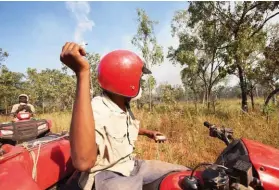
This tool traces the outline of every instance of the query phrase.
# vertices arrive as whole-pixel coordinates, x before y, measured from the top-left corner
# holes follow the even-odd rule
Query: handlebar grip
[[[212,124],[211,124],[207,121],[204,122],[204,126],[206,126],[208,128],[212,126]]]

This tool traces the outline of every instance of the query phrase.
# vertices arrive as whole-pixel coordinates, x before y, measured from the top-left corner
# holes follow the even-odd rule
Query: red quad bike
[[[149,184],[144,185],[143,190],[217,190],[242,189],[246,187],[256,190],[279,190],[279,150],[257,142],[243,138],[234,140],[232,136],[232,130],[227,128],[219,128],[206,122],[203,124],[209,128],[210,136],[220,138],[227,146],[214,163],[203,163],[198,165],[190,171],[173,172],[166,175]],[[78,189],[77,182],[79,172],[76,171],[72,165],[70,155],[70,147],[68,135],[58,134],[54,134],[27,142],[26,146],[17,145],[13,146],[7,144],[2,146],[2,156],[0,156],[0,189],[21,190],[65,189],[70,190]],[[196,170],[201,166],[206,166],[205,170]]]
[[[196,166],[192,171],[178,172],[167,175],[160,183],[160,190],[207,190],[211,189],[215,190],[244,189],[242,188],[248,189],[263,190],[261,189],[270,190],[279,190],[279,150],[269,146],[250,140],[243,138],[234,140],[232,136],[233,134],[232,129],[226,128],[219,128],[207,122],[204,122],[204,126],[208,127],[211,137],[216,137],[224,142],[227,146],[219,156],[215,162],[216,163],[202,163]],[[199,171],[195,171],[202,166],[206,166],[206,169]]]
[[[9,144],[14,145],[27,141],[42,137],[49,133],[52,124],[50,120],[46,120],[44,119],[38,120],[31,118],[31,114],[27,112],[23,113],[18,113],[16,116],[16,121],[5,123],[0,124],[0,147],[2,143],[3,144]]]

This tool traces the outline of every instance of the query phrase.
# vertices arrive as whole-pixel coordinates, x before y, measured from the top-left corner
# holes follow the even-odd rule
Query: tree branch
[[[250,37],[251,38],[252,37],[257,33],[263,28],[267,21],[279,14],[279,12],[276,13],[270,16],[266,19],[265,20],[259,27],[256,31],[254,31]]]
[[[249,8],[245,13],[246,14],[250,11],[252,10],[262,3],[263,2],[257,2]]]
[[[233,17],[230,17],[223,12],[222,13],[221,8],[218,1],[217,3],[216,1],[217,7],[216,5],[216,9],[219,13],[220,14],[221,14],[223,18],[227,17],[226,18],[231,20],[232,21],[236,24],[238,23],[233,19],[231,18]]]

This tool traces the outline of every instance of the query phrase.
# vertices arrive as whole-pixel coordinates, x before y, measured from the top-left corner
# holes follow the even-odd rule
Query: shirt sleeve
[[[31,109],[32,113],[35,113],[35,109],[33,105],[29,104],[29,105]]]
[[[98,146],[103,144],[104,142],[104,137],[103,130],[102,130],[95,128],[95,137],[96,143]]]
[[[106,134],[103,126],[101,125],[95,120],[95,139],[97,146],[98,152],[98,156],[101,158],[105,157],[106,141],[106,136],[105,136]]]
[[[17,111],[18,107],[17,103],[16,105],[13,105],[11,112],[11,114],[13,114]]]
[[[105,141],[105,133],[101,120],[102,114],[98,108],[100,108],[100,106],[99,102],[93,99],[93,101],[91,103],[92,108],[93,112],[95,127],[95,140],[98,147],[98,151],[100,155],[102,155],[104,151]]]

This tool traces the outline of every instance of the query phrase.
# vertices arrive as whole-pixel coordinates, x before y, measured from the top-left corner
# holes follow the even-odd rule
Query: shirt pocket
[[[108,120],[105,127],[106,132],[111,148],[113,156],[113,160],[117,160],[128,155],[132,153],[133,149],[133,147],[128,143],[127,130],[127,115],[121,114],[122,115],[117,115],[113,114]]]
[[[126,117],[123,115],[111,115],[107,121],[105,126],[104,126],[106,130],[107,134],[108,137],[112,144],[115,143],[123,143],[127,137],[127,128]]]

